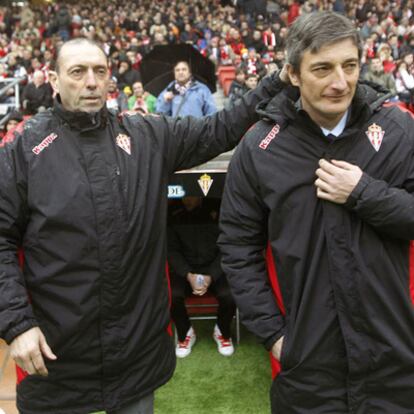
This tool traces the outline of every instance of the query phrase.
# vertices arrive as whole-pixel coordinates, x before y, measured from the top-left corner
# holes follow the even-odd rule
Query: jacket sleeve
[[[223,276],[223,271],[221,265],[221,253],[220,255],[219,251],[214,260],[210,263],[209,267],[208,274],[212,277],[213,281],[217,281],[219,278]]]
[[[284,334],[285,326],[285,320],[279,309],[271,287],[267,271],[264,252],[267,244],[267,223],[268,211],[260,196],[255,171],[246,142],[250,138],[247,136],[237,149],[232,159],[227,176],[225,188],[221,206],[220,221],[220,234],[218,242],[222,255],[222,267],[227,277],[236,303],[239,309],[242,321],[247,328],[258,337],[267,349],[271,349],[272,345]]]
[[[17,256],[19,247],[21,243],[27,221],[28,211],[26,200],[26,185],[24,161],[22,155],[18,154],[18,146],[15,141],[7,144],[0,149],[0,197],[2,201],[0,205],[0,335],[8,344],[18,335],[33,327],[38,325],[28,298],[23,275],[19,265]]]
[[[258,87],[245,95],[230,108],[222,110],[210,116],[199,118],[189,116],[181,118],[164,118],[167,146],[168,169],[169,173],[198,165],[211,159],[223,152],[228,151],[235,147],[249,127],[259,119],[255,109],[257,104],[272,97],[282,90],[284,86],[277,73],[263,79]]]
[[[375,179],[364,173],[345,204],[346,207],[358,215],[360,219],[374,227],[378,231],[392,237],[401,239],[410,240],[414,240],[414,145],[411,138],[411,148],[406,148],[405,159],[401,161],[400,173],[405,177],[402,186],[398,188],[390,186],[386,181]],[[412,131],[414,128],[414,122],[411,117],[407,113],[408,124],[407,131]]]
[[[213,114],[218,111],[215,103],[214,98],[208,87],[205,87],[204,92],[204,94],[203,115],[209,115]]]
[[[164,99],[164,95],[168,89],[164,89],[159,95],[156,102],[156,112],[161,114],[170,115],[172,114],[172,101],[168,102],[167,103]]]

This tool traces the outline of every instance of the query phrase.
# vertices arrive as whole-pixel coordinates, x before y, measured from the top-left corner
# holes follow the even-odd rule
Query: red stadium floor
[[[16,380],[15,367],[14,363],[9,356],[8,351],[8,347],[3,340],[0,339],[0,414],[18,414],[15,403],[15,388]]]

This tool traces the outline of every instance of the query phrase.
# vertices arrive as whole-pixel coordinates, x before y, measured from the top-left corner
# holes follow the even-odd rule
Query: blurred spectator
[[[181,61],[177,63],[174,68],[174,74],[175,80],[168,85],[161,93],[158,97],[156,106],[157,112],[165,114],[173,117],[190,115],[198,117],[214,113],[217,109],[212,95],[207,86],[192,78],[192,74],[188,62]]]
[[[16,128],[16,127],[19,123],[23,121],[23,117],[21,113],[18,111],[14,111],[12,112],[11,112],[5,124],[3,129],[0,132],[0,140],[2,140],[6,134]]]
[[[11,104],[15,102],[14,97],[15,94],[14,87],[9,87],[4,94],[0,96],[0,103],[4,103]],[[0,89],[1,89],[7,86],[8,84],[4,79],[8,78],[9,73],[8,72],[5,64],[0,62]]]
[[[116,78],[119,89],[123,90],[127,86],[133,87],[132,86],[136,81],[141,81],[141,76],[139,72],[131,67],[130,61],[126,57],[119,61],[119,67],[113,71],[113,74]]]
[[[243,43],[241,39],[240,32],[235,28],[230,28],[229,32],[226,39],[227,43],[231,48],[235,55],[241,56],[243,48],[244,49],[245,49],[245,45]]]
[[[57,32],[57,33],[63,41],[69,40],[72,20],[68,7],[63,3],[58,9],[55,18],[53,22],[53,31]]]
[[[250,73],[252,74],[248,74],[246,77],[245,83],[249,91],[250,90],[255,89],[257,85],[259,80],[259,76],[256,74]]]
[[[31,61],[33,57],[32,51],[31,48],[25,48],[23,51],[22,57],[20,61],[21,65],[26,69],[26,72],[31,72]]]
[[[278,48],[282,48],[285,49],[286,45],[286,40],[288,32],[288,31],[287,27],[281,27],[279,31],[276,36],[277,37],[276,42]]]
[[[221,63],[220,60],[220,52],[219,37],[215,36],[217,37],[212,37],[210,43],[205,50],[204,55],[206,56],[213,62],[217,65]]]
[[[25,29],[29,23],[33,23],[35,16],[35,15],[33,11],[30,7],[23,7],[20,14],[20,24],[21,28]]]
[[[265,66],[254,48],[250,48],[248,51],[247,56],[243,56],[243,60],[240,66],[247,74],[256,74],[261,78],[266,74],[266,70]]]
[[[44,71],[48,71],[52,69],[53,67],[54,62],[52,61],[54,60],[53,53],[49,50],[45,50],[43,53],[43,69]]]
[[[346,13],[345,1],[343,0],[334,0],[332,8],[333,11],[338,13],[343,14],[345,15]]]
[[[400,100],[406,104],[411,105],[413,104],[414,84],[414,78],[413,74],[409,70],[408,63],[403,60],[398,63],[397,68],[395,73],[396,81],[396,89]]]
[[[400,50],[399,52],[398,37],[395,33],[393,33],[388,36],[388,43],[390,47],[391,51],[391,55],[394,60],[398,60],[399,58]]]
[[[282,69],[282,68],[286,62],[285,50],[280,48],[278,48],[275,50],[275,54],[273,58],[273,62],[276,64],[278,69]]]
[[[379,57],[382,62],[384,69],[385,73],[392,73],[396,69],[396,65],[391,54],[391,47],[387,44],[389,43],[382,43],[379,47],[377,52],[377,56]]]
[[[227,44],[225,39],[221,38],[219,41],[219,53],[218,64],[225,65],[233,65],[236,59],[236,56],[232,48]]]
[[[412,32],[411,32],[407,39],[407,44],[403,47],[405,47],[405,50],[410,51],[408,52],[414,53],[414,31]]]
[[[24,78],[27,74],[27,72],[23,65],[19,62],[18,61],[16,54],[12,53],[11,53],[7,55],[7,59],[8,77],[16,78],[20,78],[20,77]]]
[[[409,51],[405,51],[401,56],[401,60],[406,63],[408,71],[411,73],[413,73],[414,65],[414,56],[413,52]]]
[[[109,82],[108,87],[108,91],[106,103],[107,108],[120,112],[127,110],[128,108],[127,96],[124,92],[119,90],[117,85],[117,81],[115,77],[112,77]]]
[[[189,23],[185,24],[184,29],[181,33],[179,38],[182,43],[185,43],[196,44],[199,38],[199,35],[196,30],[193,29]]]
[[[245,82],[246,78],[246,74],[244,70],[242,68],[238,68],[236,71],[236,76],[232,83],[231,83],[229,91],[229,102],[232,103],[239,99],[249,90]]]
[[[296,19],[300,14],[300,3],[298,0],[294,0],[290,2],[288,16],[288,25],[291,25]]]
[[[272,27],[270,26],[266,28],[266,29],[263,33],[263,41],[267,51],[274,51],[274,50],[276,46],[276,36],[274,32],[272,31]],[[259,52],[258,50],[255,51]]]
[[[242,8],[243,12],[250,16],[264,15],[266,12],[266,0],[237,0],[237,5]]]
[[[255,31],[254,29],[252,36],[248,38],[246,42],[246,46],[249,48],[253,48],[260,54],[264,53],[266,50],[266,45],[264,44],[262,35],[261,31],[256,29]]]
[[[361,36],[364,40],[371,36],[373,32],[377,31],[378,21],[378,17],[374,12],[365,22],[362,27],[360,31]]]
[[[156,105],[157,99],[153,95],[146,91],[144,89],[142,82],[135,82],[133,85],[133,94],[128,100],[128,109],[131,110],[138,111],[144,114],[153,113],[156,111]]]
[[[357,5],[355,16],[357,20],[361,23],[365,22],[368,18],[371,8],[371,3],[365,0],[358,0]]]
[[[156,33],[160,33],[165,37],[167,36],[168,32],[167,28],[161,21],[161,17],[159,13],[157,13],[154,17],[154,22],[150,28],[149,31],[149,36],[154,37]]]
[[[251,31],[249,25],[247,21],[241,21],[240,24],[240,34],[243,44],[247,45],[247,44],[251,37]]]
[[[364,79],[381,85],[387,89],[394,94],[396,94],[396,89],[395,80],[392,74],[384,72],[384,68],[380,58],[374,58],[370,60],[368,70],[364,76]]]
[[[33,81],[28,83],[24,89],[22,97],[22,104],[25,114],[29,115],[33,115],[46,109],[52,106],[53,102],[53,92],[51,87],[49,83],[45,83],[45,78],[44,73],[40,70],[36,70],[33,75]]]

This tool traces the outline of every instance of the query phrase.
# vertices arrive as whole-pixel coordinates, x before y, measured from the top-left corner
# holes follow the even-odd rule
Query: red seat
[[[185,302],[187,310],[190,320],[215,320],[217,316],[218,303],[216,297],[208,291],[205,295],[201,296],[192,295],[186,298]],[[236,307],[235,321],[236,319],[236,341],[238,345],[240,341],[240,325],[239,312]]]
[[[209,292],[208,291],[205,295],[201,296],[192,295],[185,300],[186,307],[189,314],[190,315],[207,313],[216,315],[218,306],[218,302],[214,295]],[[211,317],[212,320],[216,317]]]
[[[219,76],[223,73],[231,73],[235,74],[236,70],[235,66],[231,66],[233,65],[229,66],[219,66],[217,69],[217,75]]]
[[[222,86],[223,92],[226,97],[229,95],[230,87],[233,81],[233,79],[225,79],[225,80],[221,86]]]
[[[217,70],[217,75],[219,83],[222,88],[224,88],[224,86],[223,86],[226,81],[230,79],[231,81],[235,79],[236,75],[236,68],[233,66],[220,66]]]

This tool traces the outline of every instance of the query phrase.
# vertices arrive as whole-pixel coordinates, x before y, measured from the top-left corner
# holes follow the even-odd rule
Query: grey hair
[[[56,54],[55,65],[55,70],[58,74],[59,72],[59,60],[61,56],[62,52],[63,49],[67,46],[79,46],[83,44],[87,44],[95,47],[102,51],[102,52],[107,59],[107,56],[103,47],[101,44],[93,40],[83,37],[78,37],[80,38],[75,38],[67,41],[62,44],[58,49]]]
[[[359,59],[361,59],[363,48],[362,41],[358,31],[355,27],[352,21],[340,14],[329,11],[323,11],[303,15],[296,19],[290,28],[288,32],[286,48],[287,48],[287,62],[292,66],[295,73],[299,73],[302,59],[305,52],[317,53],[323,46],[331,44],[347,39],[351,39],[357,48]]]

